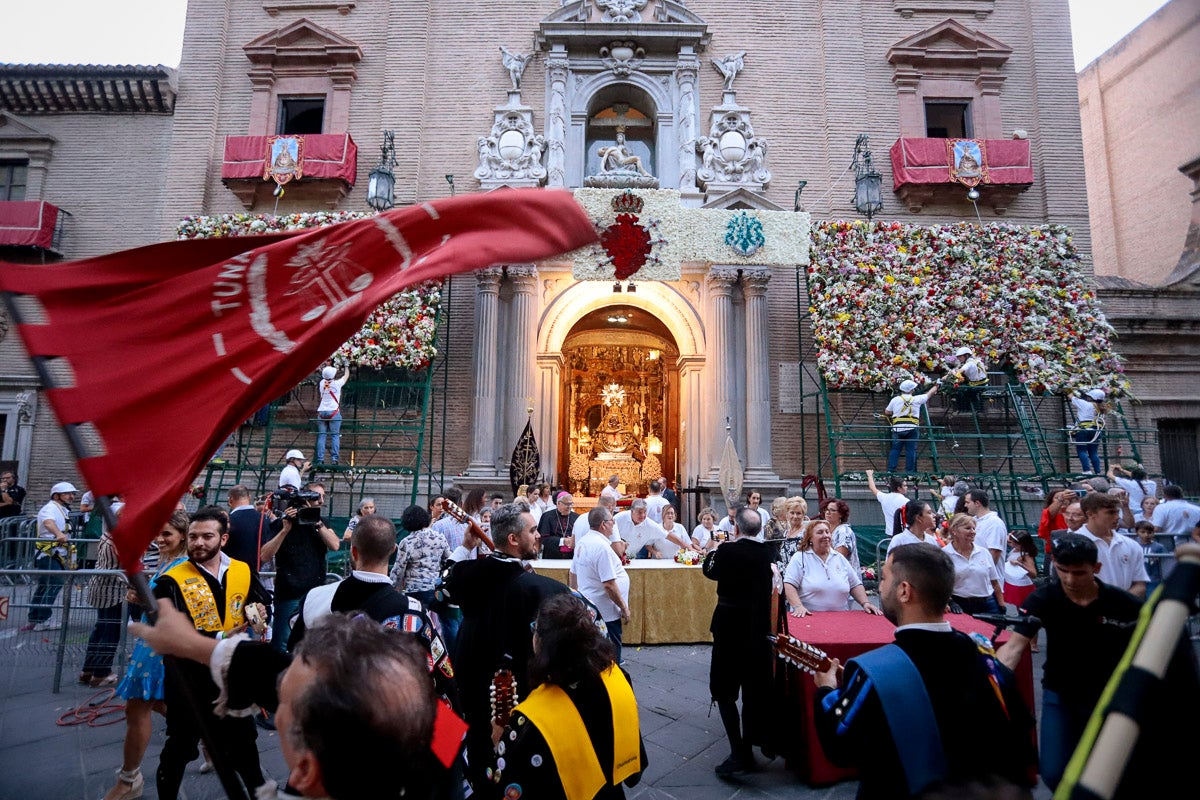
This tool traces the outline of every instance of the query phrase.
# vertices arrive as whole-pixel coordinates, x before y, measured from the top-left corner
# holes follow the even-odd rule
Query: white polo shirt
[[[882,508],[884,520],[884,534],[885,538],[893,535],[893,524],[895,513],[909,502],[910,498],[902,492],[881,492],[874,495]]]
[[[845,557],[832,548],[824,561],[812,550],[797,551],[790,560],[785,570],[784,583],[792,585],[798,591],[801,603],[808,610],[814,612],[847,610],[850,590],[862,583],[860,576]]]
[[[623,511],[615,516],[615,529],[621,539],[629,543],[631,556],[648,545],[657,545],[666,541],[666,533],[662,526],[652,520],[648,516],[638,525],[633,525],[631,512]],[[670,553],[674,554],[674,548]]]
[[[981,517],[976,517],[976,545],[988,550],[1000,550],[1000,563],[1004,563],[1007,557],[1008,528],[995,511],[990,511]]]
[[[916,544],[925,543],[937,547],[941,546],[938,541],[936,536],[930,533],[925,534],[923,539],[920,538],[910,530],[906,528],[900,533],[893,537],[890,542],[888,547],[887,554],[897,547],[910,544]]]
[[[1122,535],[1114,533],[1110,544],[1091,533],[1086,524],[1076,532],[1092,540],[1096,545],[1101,566],[1098,576],[1101,581],[1117,588],[1128,591],[1135,581],[1148,582],[1149,578],[1144,565],[1145,557],[1141,545],[1136,541]]]
[[[598,608],[605,622],[620,620],[620,607],[607,595],[603,583],[614,579],[621,596],[627,605],[630,581],[626,571],[604,535],[590,529],[582,538],[577,539],[570,569],[571,574],[575,575],[579,592]]]
[[[646,498],[647,512],[648,517],[654,521],[661,524],[662,520],[662,509],[666,506],[671,504],[661,495],[657,495],[651,494]]]
[[[1154,510],[1152,521],[1156,528],[1162,533],[1176,535],[1176,544],[1181,544],[1180,537],[1186,539],[1200,520],[1200,507],[1180,499],[1172,499],[1160,503]]]
[[[999,581],[999,574],[991,555],[987,549],[975,544],[968,558],[957,552],[951,543],[941,548],[952,560],[955,570],[955,580],[953,594],[958,597],[981,598],[995,595],[992,580]]]

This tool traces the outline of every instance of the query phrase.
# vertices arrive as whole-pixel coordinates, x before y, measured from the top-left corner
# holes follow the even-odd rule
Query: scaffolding
[[[340,400],[342,419],[339,463],[314,464],[309,476],[335,488],[327,512],[335,525],[355,514],[360,499],[373,493],[367,487],[385,481],[411,505],[426,493],[443,489],[449,371],[449,340],[452,281],[446,278],[437,310],[434,344],[438,353],[429,367],[418,372],[395,368],[368,371],[354,366]],[[318,380],[309,378],[244,422],[204,471],[201,487],[207,501],[219,500],[233,485],[244,484],[259,496],[274,490],[288,450],[296,447],[314,460],[317,431]],[[332,443],[326,442],[326,457],[330,455]]]
[[[1067,397],[1033,394],[1010,370],[989,372],[987,386],[940,391],[922,410],[916,472],[908,475],[923,487],[936,487],[947,474],[989,491],[992,506],[1012,528],[1036,531],[1042,502],[1048,493],[1082,477],[1072,435],[1074,418]],[[836,496],[848,485],[865,483],[867,469],[885,475],[891,443],[891,427],[882,413],[892,395],[887,393],[829,388],[817,366],[817,350],[808,325],[797,325],[800,355],[802,471],[833,483]],[[1143,462],[1143,456],[1157,449],[1157,430],[1131,426],[1120,401],[1112,403],[1099,453],[1104,469],[1123,461]],[[797,306],[802,311],[809,307],[804,275],[797,270]],[[856,532],[872,546],[882,535],[882,528],[855,525]]]

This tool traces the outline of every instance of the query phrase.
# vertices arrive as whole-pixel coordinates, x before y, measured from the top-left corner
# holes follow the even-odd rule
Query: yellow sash
[[[562,689],[550,684],[542,684],[514,709],[514,714],[525,714],[538,729],[547,742],[556,763],[567,800],[591,800],[607,783],[589,736],[578,711]],[[637,703],[631,687],[623,673],[613,664],[601,676],[612,706],[614,742],[613,785],[617,785],[640,770],[640,742]]]
[[[244,624],[244,606],[250,586],[250,570],[246,563],[232,559],[226,573],[226,606],[223,624],[211,588],[197,566],[191,560],[186,560],[164,573],[175,580],[197,630],[210,633],[227,632]]]

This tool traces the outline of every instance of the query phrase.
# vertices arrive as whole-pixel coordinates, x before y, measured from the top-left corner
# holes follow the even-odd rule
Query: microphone
[[[1017,625],[1030,625],[1036,628],[1040,628],[1042,624],[1040,618],[1029,615],[1008,616],[1003,614],[983,613],[970,615],[974,618],[979,620],[996,626],[1005,628]]]

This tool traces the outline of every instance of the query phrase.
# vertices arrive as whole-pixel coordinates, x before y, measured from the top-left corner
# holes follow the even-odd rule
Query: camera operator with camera
[[[262,545],[261,558],[264,562],[274,557],[276,562],[275,601],[271,644],[280,652],[287,652],[292,618],[298,611],[301,598],[309,590],[324,583],[326,571],[326,553],[340,549],[340,539],[319,514],[326,493],[322,483],[308,483],[301,492],[282,489],[274,494],[273,502],[278,518],[270,524],[275,536]]]

